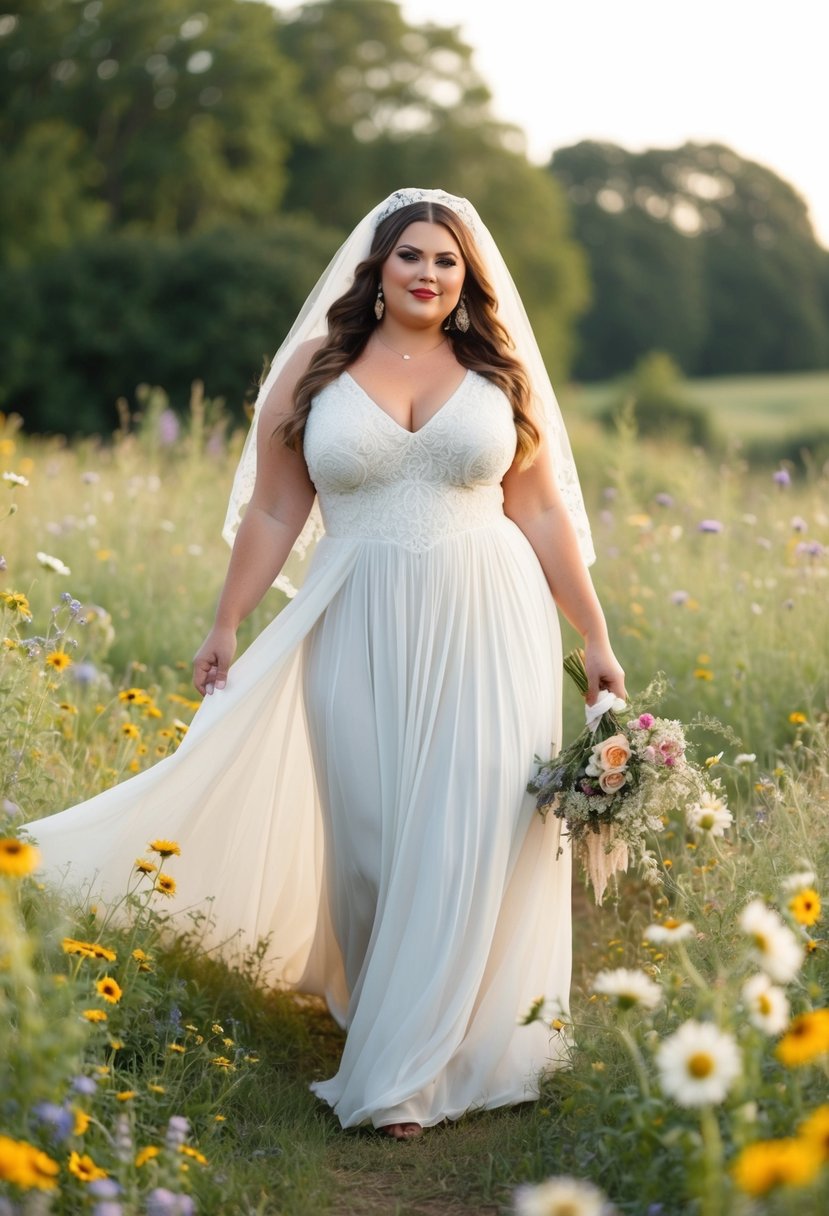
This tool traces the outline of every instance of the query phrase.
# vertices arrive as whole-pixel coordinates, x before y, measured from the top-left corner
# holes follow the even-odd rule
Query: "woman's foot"
[[[423,1129],[420,1124],[412,1122],[405,1122],[387,1125],[379,1127],[378,1131],[385,1136],[399,1140],[407,1140],[422,1136]]]

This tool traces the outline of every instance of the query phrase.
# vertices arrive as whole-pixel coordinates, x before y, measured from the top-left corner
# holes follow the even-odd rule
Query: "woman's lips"
[[[426,289],[416,289],[411,294],[420,299],[431,299],[436,297],[437,293]]]

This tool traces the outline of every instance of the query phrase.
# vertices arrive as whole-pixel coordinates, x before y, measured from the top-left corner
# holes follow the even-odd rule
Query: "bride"
[[[559,1065],[564,1049],[542,1024],[520,1026],[520,1017],[541,992],[566,1014],[571,970],[570,857],[555,816],[542,822],[525,790],[537,756],[560,744],[561,650],[556,604],[583,636],[592,701],[605,688],[623,697],[623,679],[587,569],[593,550],[562,419],[521,302],[493,239],[468,201],[434,190],[406,189],[385,199],[357,226],[315,288],[261,386],[254,425],[235,480],[225,535],[235,542],[214,625],[194,659],[194,683],[206,697],[176,755],[82,805],[30,825],[50,870],[106,899],[122,892],[134,857],[153,833],[176,838],[182,850],[179,896],[190,906],[211,898],[212,941],[227,952],[267,937],[272,980],[323,996],[347,1035],[339,1072],[312,1087],[347,1128],[367,1122],[400,1140],[463,1112],[533,1099],[541,1072]],[[294,592],[287,572],[314,552],[301,590],[235,664],[236,628],[274,582]]]

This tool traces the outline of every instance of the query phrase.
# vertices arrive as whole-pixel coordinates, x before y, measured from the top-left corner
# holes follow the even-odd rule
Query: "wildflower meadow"
[[[342,1037],[317,1001],[266,987],[260,977],[266,941],[231,968],[200,944],[209,906],[169,926],[187,856],[175,840],[148,839],[120,901],[112,908],[70,898],[44,884],[26,824],[127,778],[175,751],[199,705],[190,681],[191,659],[208,626],[228,559],[219,531],[242,434],[196,387],[186,418],[174,415],[160,389],[142,388],[140,417],[126,416],[112,437],[75,442],[27,436],[15,415],[0,423],[0,1216],[225,1216],[368,1213],[372,1216],[613,1216],[822,1216],[829,1208],[829,712],[829,500],[827,470],[812,464],[751,467],[736,442],[723,454],[641,440],[622,422],[614,435],[575,419],[573,430],[599,553],[594,575],[631,691],[645,689],[659,672],[660,702],[643,708],[649,715],[682,722],[688,747],[713,790],[690,804],[661,799],[647,866],[616,875],[600,908],[579,881],[574,892],[576,959],[570,1012],[549,1008],[541,992],[525,1020],[543,1019],[566,1044],[570,1066],[546,1077],[540,1102],[467,1116],[403,1146],[366,1130],[344,1133],[308,1091],[308,1082],[333,1070]],[[285,602],[274,590],[242,630],[243,646]],[[584,721],[578,694],[567,687],[566,739],[574,738]]]

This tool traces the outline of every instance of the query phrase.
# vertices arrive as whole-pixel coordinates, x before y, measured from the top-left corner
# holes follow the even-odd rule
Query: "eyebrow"
[[[418,254],[422,254],[423,250],[409,243],[402,243],[396,248],[401,249],[407,249]],[[451,256],[456,257],[461,256],[454,250],[439,251],[435,256]]]

